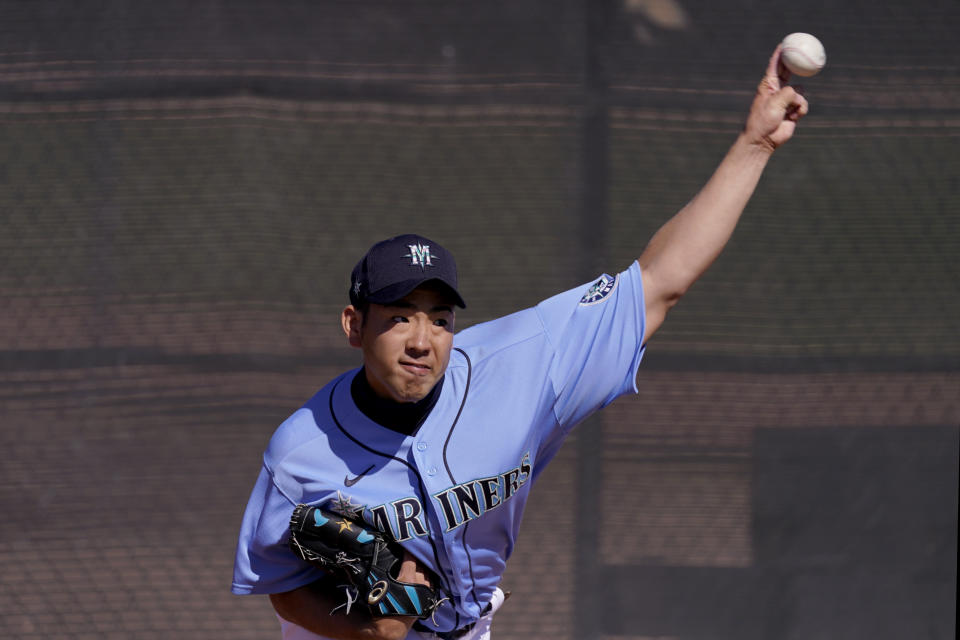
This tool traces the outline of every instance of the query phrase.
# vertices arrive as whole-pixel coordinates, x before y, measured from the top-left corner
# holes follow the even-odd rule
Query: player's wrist
[[[765,165],[769,160],[778,146],[771,140],[769,136],[762,135],[745,129],[740,134],[731,149],[731,154],[747,162],[752,162],[761,165]]]

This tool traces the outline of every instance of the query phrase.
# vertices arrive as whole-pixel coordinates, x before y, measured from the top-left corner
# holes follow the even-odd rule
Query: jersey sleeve
[[[620,395],[637,391],[635,377],[644,351],[645,309],[640,266],[635,262],[627,270],[614,276],[605,274],[595,281],[552,297],[540,303],[536,308],[548,340],[554,351],[548,374],[556,395],[555,413],[558,421],[564,428],[569,428],[593,412],[607,405]]]
[[[245,510],[237,547],[231,592],[239,595],[285,592],[315,581],[323,575],[322,571],[296,557],[287,546],[290,515],[295,505],[278,489],[268,468],[263,466]]]

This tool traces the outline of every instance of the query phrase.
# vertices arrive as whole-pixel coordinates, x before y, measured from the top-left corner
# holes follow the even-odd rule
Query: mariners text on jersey
[[[448,532],[463,524],[486,513],[513,497],[529,478],[531,473],[530,454],[526,452],[519,466],[504,473],[492,477],[482,478],[458,485],[434,495],[435,499],[440,503]]]
[[[474,480],[453,486],[432,496],[439,506],[448,532],[494,509],[513,497],[531,476],[530,454],[526,453],[519,465],[500,474]],[[389,531],[397,541],[402,542],[417,536],[429,535],[424,509],[418,496],[410,496],[372,507],[354,505],[352,496],[345,496],[339,492],[338,498],[327,505],[329,509],[347,516],[362,517],[381,531]]]

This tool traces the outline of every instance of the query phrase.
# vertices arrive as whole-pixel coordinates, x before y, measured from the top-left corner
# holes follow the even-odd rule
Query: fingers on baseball
[[[778,72],[778,79],[781,86],[786,86],[789,81],[791,76],[791,72],[780,61]]]
[[[782,44],[779,44],[770,57],[761,87],[766,87],[774,91],[778,90],[781,86],[786,84],[790,77],[790,72],[784,65],[781,60]]]

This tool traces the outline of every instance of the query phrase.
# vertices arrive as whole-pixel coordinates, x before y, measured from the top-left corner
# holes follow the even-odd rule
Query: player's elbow
[[[368,636],[373,640],[404,640],[409,634],[410,627],[406,625],[398,619],[385,618],[378,621],[374,635]]]
[[[414,618],[396,617],[383,617],[385,618],[374,619],[355,627],[349,638],[359,640],[403,640],[408,637]]]
[[[406,638],[415,619],[411,617],[388,617],[373,619],[355,609],[351,614],[339,613],[334,614],[328,613],[334,606],[313,584],[285,593],[270,594],[270,601],[279,617],[286,621],[323,636],[340,640],[402,640]]]
[[[269,594],[269,599],[277,615],[286,620],[293,621],[294,615],[294,610],[291,595],[292,592],[278,593]]]

